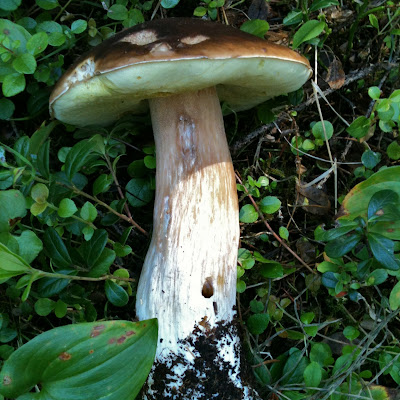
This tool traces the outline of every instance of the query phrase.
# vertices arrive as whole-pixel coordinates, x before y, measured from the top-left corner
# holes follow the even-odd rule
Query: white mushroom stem
[[[158,356],[166,350],[178,353],[177,342],[190,336],[196,325],[214,327],[219,321],[233,321],[236,287],[236,266],[239,235],[238,214],[238,202],[233,168],[225,134],[219,100],[213,87],[201,91],[150,100],[151,114],[156,145],[157,167],[153,234],[140,279],[137,296],[137,314],[140,319],[158,317],[159,333]]]
[[[198,355],[191,343],[200,335],[206,336],[219,325],[229,326],[233,319],[236,294],[236,267],[239,236],[238,203],[234,172],[225,134],[221,110],[215,87],[194,92],[150,100],[150,107],[156,146],[157,166],[153,235],[138,285],[136,311],[140,320],[157,317],[159,326],[159,341],[157,349],[157,362],[173,365],[170,360],[179,355],[179,360],[191,365]],[[231,376],[232,380],[238,379],[239,361],[237,335],[233,334],[227,341],[218,345],[222,365],[231,364],[233,372]]]

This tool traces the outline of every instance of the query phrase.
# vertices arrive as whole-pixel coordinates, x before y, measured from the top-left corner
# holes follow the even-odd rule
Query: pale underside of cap
[[[148,108],[148,99],[197,90],[212,86],[216,87],[220,100],[226,102],[235,111],[246,110],[275,96],[291,92],[301,87],[311,75],[311,69],[307,59],[286,47],[280,46],[233,28],[213,22],[191,19],[165,19],[143,24],[123,31],[102,43],[77,61],[64,75],[57,84],[50,98],[50,111],[52,116],[62,121],[80,126],[93,125],[108,125],[127,113],[144,113]]]

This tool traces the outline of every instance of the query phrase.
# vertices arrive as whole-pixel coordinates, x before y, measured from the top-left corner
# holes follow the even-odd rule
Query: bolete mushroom
[[[219,395],[234,399],[252,399],[258,396],[241,383],[239,369],[240,359],[238,338],[233,323],[236,294],[236,267],[239,236],[238,205],[234,172],[225,134],[220,101],[226,102],[233,111],[246,110],[272,97],[296,90],[302,86],[312,74],[308,60],[291,50],[219,23],[190,19],[164,19],[150,22],[122,31],[98,46],[77,61],[58,82],[50,98],[50,110],[53,117],[75,125],[109,124],[127,113],[141,113],[150,108],[156,147],[157,168],[153,234],[137,289],[136,313],[140,320],[157,317],[159,325],[159,339],[155,369],[149,379],[144,399],[183,399],[212,398]]]

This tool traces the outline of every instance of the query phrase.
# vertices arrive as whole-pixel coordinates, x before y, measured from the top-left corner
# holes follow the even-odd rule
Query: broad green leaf
[[[270,27],[268,22],[264,20],[256,19],[252,20],[249,20],[245,22],[241,25],[240,30],[259,37],[264,38]]]
[[[267,214],[272,214],[279,210],[281,206],[281,202],[277,197],[273,196],[265,196],[261,201],[259,206],[261,211]]]
[[[113,4],[108,10],[107,15],[110,19],[117,20],[123,20],[128,18],[128,11],[126,7],[124,5],[120,4]]]
[[[342,374],[347,371],[350,366],[352,362],[352,354],[350,353],[351,354],[346,354],[339,357],[336,361],[332,372],[333,376],[338,373],[338,374]]]
[[[155,169],[156,167],[156,158],[153,156],[149,155],[144,157],[143,161],[145,165],[148,169]]]
[[[79,34],[85,31],[87,27],[87,23],[85,20],[79,19],[77,20],[75,20],[71,25],[71,31],[76,34]]]
[[[59,318],[63,318],[67,313],[67,304],[63,302],[63,301],[59,299],[56,303],[54,308],[54,312],[58,319]]]
[[[279,278],[283,276],[284,272],[282,265],[276,262],[272,261],[268,261],[268,263],[262,263],[264,264],[260,266],[260,274],[265,278],[271,278],[269,279]]]
[[[313,362],[318,362],[321,367],[327,366],[333,362],[331,349],[327,343],[314,343],[311,347],[310,356],[310,360]]]
[[[0,242],[0,280],[6,280],[12,277],[17,276],[23,274],[32,272],[33,270],[27,262],[21,257],[11,251],[4,245]]]
[[[57,121],[53,121],[46,125],[43,123],[40,127],[40,128],[36,130],[30,138],[29,143],[29,151],[30,155],[38,155],[45,142],[46,142],[49,136],[55,127],[58,123]]]
[[[101,174],[95,181],[93,184],[93,195],[96,196],[99,194],[107,191],[111,185],[113,181],[112,175],[110,174]]]
[[[90,271],[87,274],[87,276],[92,277],[99,277],[103,275],[108,273],[110,267],[114,261],[116,257],[116,253],[115,251],[108,248],[104,248],[104,249],[94,265],[92,266]]]
[[[11,42],[19,42],[19,46],[12,50],[17,54],[21,54],[25,53],[26,49],[26,42],[30,39],[31,35],[23,26],[14,23],[7,19],[0,19],[0,32],[6,36]]]
[[[162,0],[161,3],[162,7],[168,9],[173,8],[178,4],[180,0]]]
[[[370,120],[363,116],[360,116],[350,124],[350,125],[346,130],[352,137],[360,139],[368,134],[370,127]]]
[[[375,269],[377,270],[372,271],[370,275],[366,278],[366,283],[369,285],[379,285],[386,281],[387,277],[388,279],[388,274],[386,270],[384,269]]]
[[[103,229],[97,229],[90,240],[83,243],[79,248],[79,252],[89,268],[91,268],[94,266],[101,255],[107,243],[108,236],[106,231]]]
[[[18,73],[7,74],[3,81],[2,88],[3,93],[5,97],[11,97],[16,95],[22,92],[25,88],[26,83],[24,74],[19,73]]]
[[[32,54],[26,53],[17,56],[13,61],[12,65],[14,69],[18,72],[22,74],[33,74],[35,71],[37,66],[35,57]]]
[[[51,10],[59,6],[58,1],[59,0],[36,0],[36,4],[41,8],[45,10]]]
[[[194,9],[193,15],[198,17],[202,17],[207,13],[207,9],[205,7],[199,6]]]
[[[356,233],[352,233],[340,237],[331,241],[326,244],[325,248],[325,252],[328,256],[333,258],[337,258],[341,257],[351,251],[359,243],[362,238],[360,234]]]
[[[71,267],[72,263],[70,256],[66,247],[62,239],[54,228],[50,227],[45,231],[44,236],[44,242],[46,251],[55,265],[61,268],[66,268]]]
[[[17,9],[21,4],[21,1],[23,0],[2,0],[0,4],[0,9],[7,11],[13,11]]]
[[[39,281],[37,286],[39,295],[43,297],[50,297],[60,293],[65,287],[67,287],[71,280],[64,278],[49,278],[45,277]],[[58,270],[57,273],[68,275],[73,275],[73,276],[77,275],[77,271],[69,269],[67,270]]]
[[[361,161],[366,168],[371,169],[373,168],[380,162],[381,158],[381,154],[377,152],[373,152],[372,150],[366,150],[362,155]]]
[[[389,299],[389,304],[392,311],[399,309],[400,305],[400,282],[398,282],[393,288],[390,294]]]
[[[283,20],[283,24],[287,26],[292,25],[296,25],[302,22],[303,20],[303,14],[301,10],[296,9],[292,11],[288,13],[288,14]]]
[[[310,20],[300,27],[300,28],[295,34],[293,38],[293,42],[292,47],[295,49],[299,47],[302,43],[314,38],[320,35],[320,33],[324,30],[326,23],[315,20]]]
[[[154,190],[152,189],[150,181],[147,179],[136,178],[132,178],[126,186],[126,194],[129,204],[133,207],[140,207],[149,203],[153,198],[154,194]]]
[[[303,374],[304,380],[305,383],[307,387],[314,387],[312,388],[318,387],[322,379],[322,369],[319,363],[315,362],[311,362],[305,369]]]
[[[34,307],[37,314],[41,316],[46,316],[50,314],[53,310],[55,308],[56,302],[48,298],[39,298],[35,303]]]
[[[32,187],[31,192],[31,196],[34,201],[40,204],[43,204],[47,202],[47,199],[49,195],[49,190],[47,186],[45,184],[41,183],[37,183]]]
[[[48,44],[48,35],[44,32],[39,32],[35,34],[28,40],[28,41],[26,45],[26,49],[34,56],[41,53],[47,48]]]
[[[248,328],[251,333],[257,335],[263,333],[266,329],[269,323],[270,319],[269,315],[267,314],[262,313],[258,313],[250,316],[247,320],[246,324]]]
[[[327,272],[323,273],[322,277],[321,282],[325,287],[333,289],[335,288],[338,282],[338,280],[336,277],[334,272],[328,271],[330,272]]]
[[[97,210],[95,206],[91,203],[87,201],[82,207],[80,213],[81,216],[84,220],[92,222],[96,219],[97,215]]]
[[[301,352],[296,348],[291,354],[285,364],[282,375],[286,375],[286,377],[282,380],[282,384],[297,384],[302,382],[304,378],[304,372],[309,363],[309,361],[307,357],[302,356]],[[302,333],[300,337],[303,337]]]
[[[109,280],[105,282],[105,292],[108,299],[113,305],[120,307],[124,306],[128,303],[129,299],[129,296],[125,289],[116,283],[110,280]]]
[[[333,125],[328,121],[323,121],[323,124],[320,120],[313,125],[312,129],[312,133],[315,138],[325,140],[325,136],[324,129],[325,126],[326,137],[329,141],[333,135],[334,129],[333,130]]]
[[[71,216],[75,214],[78,209],[77,208],[74,201],[68,198],[63,198],[65,199],[62,199],[59,205],[57,212],[60,217],[65,218],[71,217]]]
[[[65,169],[64,171],[68,179],[71,180],[74,176],[84,165],[93,151],[93,146],[90,140],[82,140],[73,146],[66,156],[65,165]]]
[[[368,89],[368,95],[374,100],[378,100],[380,98],[381,94],[381,90],[377,86],[373,86]]]
[[[343,335],[349,340],[355,340],[360,334],[360,332],[355,327],[351,326],[346,326],[344,330],[343,331]]]
[[[380,264],[387,269],[397,271],[400,267],[400,260],[397,259],[394,254],[394,242],[384,236],[377,233],[368,233],[367,237],[369,245],[374,256]]]
[[[282,225],[279,229],[279,235],[282,239],[287,240],[288,240],[289,236],[289,232],[287,228],[283,226]]]
[[[398,142],[396,141],[392,141],[387,148],[387,154],[390,159],[395,160],[399,160],[400,158],[400,146]]]
[[[328,242],[338,238],[344,235],[345,235],[353,230],[357,227],[358,227],[358,223],[354,222],[353,224],[349,224],[345,226],[341,226],[330,230],[325,230],[324,231],[323,226],[319,226],[315,229],[314,234],[316,240],[319,241]]]
[[[313,12],[318,10],[333,6],[339,6],[339,2],[335,0],[315,0],[311,5],[309,8],[309,12]]]
[[[252,223],[258,220],[258,214],[253,205],[249,204],[245,204],[240,210],[239,214],[239,218],[240,222],[248,223]]]
[[[315,317],[315,314],[312,312],[308,312],[303,314],[300,316],[301,323],[302,322],[305,324],[311,324]]]
[[[352,219],[361,216],[366,219],[367,217],[367,211],[369,202],[373,194],[379,191],[388,189],[394,191],[400,196],[400,166],[396,166],[380,170],[371,176],[371,177],[357,185],[348,193],[343,201],[339,214],[339,221],[351,218]],[[392,239],[400,240],[400,221],[396,220],[395,221],[383,222],[379,222],[370,228],[370,232],[378,233]]]
[[[10,100],[5,98],[1,98],[0,101],[0,120],[7,120],[12,117],[13,113],[14,113],[15,107],[14,103]]]
[[[20,236],[14,236],[18,243],[19,247],[18,253],[29,265],[39,254],[43,248],[43,243],[33,231],[29,230],[24,230]]]
[[[120,321],[108,321],[70,325],[53,329],[37,336],[14,352],[4,364],[0,376],[1,382],[0,393],[8,398],[16,398],[20,395],[23,400],[72,400],[81,399],[84,392],[84,400],[131,400],[135,399],[149,372],[154,359],[157,341],[157,320],[148,320],[140,322]],[[42,389],[39,393],[28,393],[36,384]]]
[[[373,217],[381,218],[385,216],[385,212],[388,206],[396,206],[400,205],[399,200],[399,195],[395,192],[391,190],[382,190],[373,194],[369,202],[368,207],[367,216],[369,221]]]
[[[8,232],[10,229],[10,224],[11,220],[18,218],[23,218],[26,214],[26,204],[25,199],[22,193],[18,190],[10,189],[11,190],[0,191],[0,232]]]

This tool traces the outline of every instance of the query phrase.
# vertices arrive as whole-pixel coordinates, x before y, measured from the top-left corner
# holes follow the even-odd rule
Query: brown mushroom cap
[[[233,28],[218,23],[195,19],[176,19],[172,18],[148,22],[125,30],[100,44],[72,65],[56,85],[50,98],[50,112],[52,116],[62,121],[82,126],[91,124],[106,125],[116,120],[125,113],[143,113],[148,109],[147,99],[198,90],[207,87],[216,86],[220,100],[227,102],[232,109],[237,111],[248,109],[275,96],[296,90],[302,86],[311,75],[311,68],[307,59],[286,47],[280,46]]]

